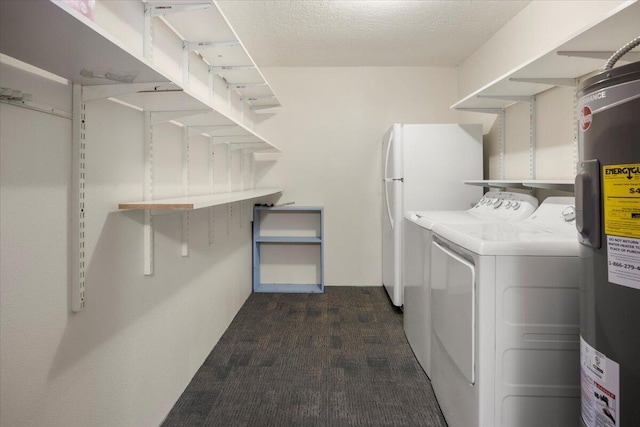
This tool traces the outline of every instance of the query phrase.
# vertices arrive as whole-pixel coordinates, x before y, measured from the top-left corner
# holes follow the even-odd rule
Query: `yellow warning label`
[[[622,164],[620,165],[609,165],[603,166],[602,175],[603,179],[604,201],[604,216],[605,234],[619,236],[640,238],[640,164]]]

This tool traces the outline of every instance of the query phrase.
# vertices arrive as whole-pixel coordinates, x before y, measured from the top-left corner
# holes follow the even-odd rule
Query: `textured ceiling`
[[[304,0],[285,1],[233,0],[218,0],[218,4],[257,64],[261,66],[282,66],[286,67],[323,66],[457,66],[500,28],[531,1],[491,1],[485,0],[411,1],[389,0],[384,1]]]

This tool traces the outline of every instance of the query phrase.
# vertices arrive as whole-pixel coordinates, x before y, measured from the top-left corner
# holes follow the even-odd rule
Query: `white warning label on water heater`
[[[616,236],[609,235],[607,239],[608,282],[637,289],[640,289],[640,239]]]
[[[581,337],[581,398],[582,402],[581,409],[582,419],[586,427],[622,427],[619,421],[620,407],[619,382],[619,365],[591,346]]]

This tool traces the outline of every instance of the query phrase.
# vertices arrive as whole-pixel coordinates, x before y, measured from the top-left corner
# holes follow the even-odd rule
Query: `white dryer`
[[[522,220],[531,215],[539,205],[537,199],[526,194],[508,192],[490,191],[473,208],[462,211],[409,211],[405,213],[404,237],[403,272],[405,283],[405,297],[403,311],[404,330],[410,345],[417,359],[428,376],[431,376],[430,358],[431,322],[430,259],[431,255],[432,229],[435,223],[457,224],[462,223],[480,223]]]
[[[546,199],[531,217],[519,222],[451,225],[435,224],[431,258],[432,316],[433,328],[431,353],[432,385],[449,427],[538,427],[562,427],[575,425],[580,416],[579,329],[579,291],[578,287],[579,249],[575,228],[574,198],[551,197]]]

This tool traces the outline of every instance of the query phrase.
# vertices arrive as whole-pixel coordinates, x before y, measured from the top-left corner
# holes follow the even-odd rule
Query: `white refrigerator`
[[[479,180],[483,178],[482,129],[480,124],[394,124],[386,133],[383,139],[382,161],[383,175],[382,228],[382,281],[394,305],[399,307],[403,306],[403,215],[405,211],[465,210],[473,206],[482,196],[482,188],[463,184],[464,180]]]

